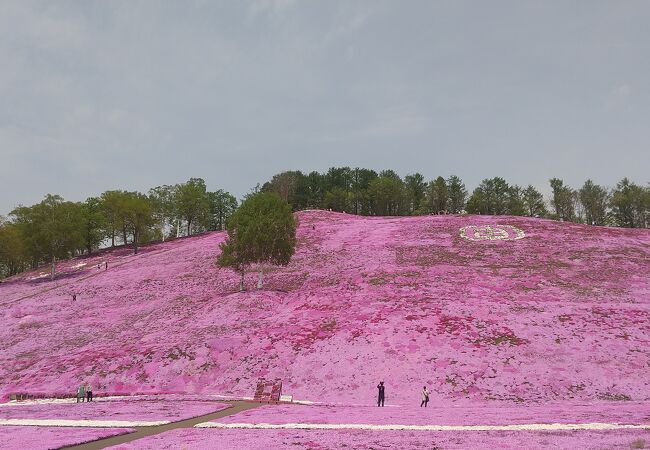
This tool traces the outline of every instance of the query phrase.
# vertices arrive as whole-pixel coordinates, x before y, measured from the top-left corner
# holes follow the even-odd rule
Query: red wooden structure
[[[282,390],[282,383],[281,379],[277,378],[273,380],[268,380],[264,378],[258,379],[256,390],[254,396],[254,400],[262,402],[279,402]]]

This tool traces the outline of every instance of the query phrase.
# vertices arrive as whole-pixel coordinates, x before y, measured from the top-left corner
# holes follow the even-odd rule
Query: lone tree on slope
[[[295,250],[296,240],[296,220],[292,213],[291,206],[274,193],[261,192],[253,195],[246,199],[230,218],[227,225],[228,238],[220,246],[222,252],[218,259],[218,265],[222,267],[228,267],[239,272],[241,276],[240,285],[240,290],[244,290],[244,275],[246,268],[254,264],[258,266],[259,276],[257,288],[261,290],[263,283],[263,273],[265,265],[278,265],[287,266]]]

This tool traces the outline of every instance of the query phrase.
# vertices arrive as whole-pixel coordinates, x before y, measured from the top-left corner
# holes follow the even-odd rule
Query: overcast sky
[[[0,214],[5,214],[18,204],[35,204],[48,192],[76,201],[112,188],[146,191],[151,187],[202,176],[211,190],[223,188],[239,196],[281,170],[323,171],[332,166],[392,168],[402,175],[419,170],[426,178],[458,174],[471,190],[485,177],[502,176],[514,184],[533,184],[546,191],[549,177],[558,176],[577,188],[588,178],[610,186],[626,175],[640,184],[650,180],[650,1],[562,1],[429,1],[293,1],[289,0],[219,1],[42,1],[0,1]]]

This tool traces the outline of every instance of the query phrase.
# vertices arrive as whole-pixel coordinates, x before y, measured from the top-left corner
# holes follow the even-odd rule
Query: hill
[[[96,392],[204,392],[251,396],[257,377],[282,378],[285,392],[303,400],[371,403],[380,379],[387,383],[387,402],[411,401],[425,383],[433,389],[432,402],[460,400],[534,402],[573,400],[650,400],[650,231],[595,227],[521,217],[487,216],[361,217],[322,211],[299,212],[298,249],[289,267],[269,270],[264,291],[253,290],[257,274],[247,275],[248,292],[238,293],[238,275],[216,267],[215,261],[224,233],[213,233],[150,246],[134,257],[126,248],[66,262],[62,267],[65,274],[52,283],[37,271],[0,283],[0,395],[16,392],[72,392],[82,379],[92,382]],[[108,261],[108,271],[96,266]]]

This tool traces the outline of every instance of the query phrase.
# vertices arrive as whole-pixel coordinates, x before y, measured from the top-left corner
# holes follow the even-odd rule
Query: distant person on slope
[[[86,387],[87,401],[89,402],[93,401],[92,386],[89,384],[87,384]]]
[[[424,386],[422,393],[422,401],[420,407],[425,406],[423,407],[427,407],[429,399],[429,392],[426,386]]]
[[[108,268],[108,263],[106,260],[105,265],[105,270],[109,269]]]
[[[85,396],[85,387],[83,383],[78,387],[77,394],[77,403],[81,402],[84,402]]]
[[[385,390],[384,383],[382,380],[377,387],[378,389],[378,408],[379,406],[383,407],[384,406],[385,394]]]

